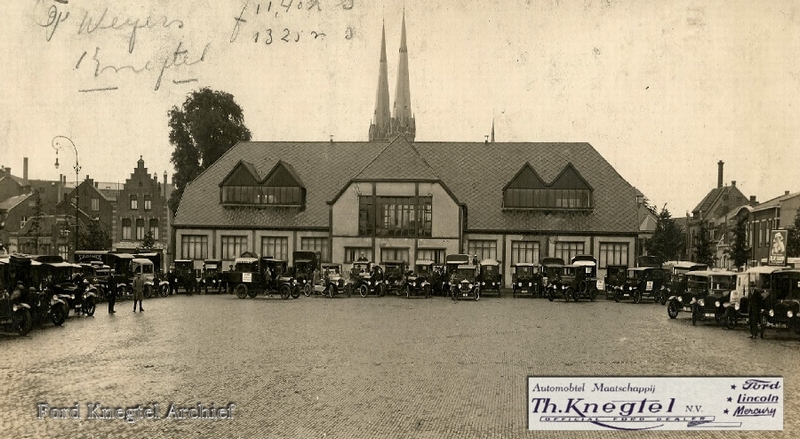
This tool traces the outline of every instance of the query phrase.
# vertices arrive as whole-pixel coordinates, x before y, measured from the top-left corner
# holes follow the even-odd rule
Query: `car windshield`
[[[518,276],[528,276],[533,274],[537,271],[535,266],[517,266],[516,268],[516,272]]]
[[[466,268],[464,269],[458,269],[456,275],[457,278],[461,280],[465,280],[472,281],[475,279],[475,273],[474,269],[470,268]]]
[[[484,265],[483,268],[484,273],[488,275],[495,275],[499,273],[499,268],[498,266],[490,265]]]
[[[695,293],[699,293],[703,292],[707,290],[709,285],[709,277],[705,276],[694,275],[690,275],[687,279],[687,288],[690,292]]]
[[[788,272],[786,273],[777,273],[773,275],[774,279],[773,284],[777,300],[791,300],[796,301],[800,300],[800,272]]]
[[[641,280],[644,276],[644,271],[640,270],[629,270],[629,276],[627,276],[631,279],[637,280]]]
[[[360,272],[368,272],[369,270],[369,264],[367,263],[355,263],[353,264],[353,268],[354,268]]]
[[[711,290],[728,290],[732,289],[735,284],[735,279],[731,276],[726,275],[722,276],[720,275],[716,275],[711,277]]]
[[[238,272],[254,272],[258,271],[258,263],[256,262],[238,262],[235,266],[235,271]]]
[[[430,273],[432,270],[432,265],[426,265],[422,264],[424,265],[417,265],[416,268],[416,273],[419,275]]]

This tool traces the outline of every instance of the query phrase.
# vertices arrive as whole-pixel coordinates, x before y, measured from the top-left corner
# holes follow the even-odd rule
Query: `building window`
[[[555,242],[555,248],[554,257],[563,259],[565,263],[569,263],[573,257],[579,254],[583,254],[584,252],[585,242]]]
[[[586,189],[554,189],[550,188],[542,189],[531,189],[509,188],[505,190],[504,201],[504,207],[509,208],[544,208],[573,209],[587,209],[592,207],[592,194],[590,190]]]
[[[300,244],[300,249],[304,251],[315,251],[319,256],[321,262],[329,262],[328,253],[328,238],[302,237]]]
[[[20,221],[20,229],[22,229],[28,220],[28,217],[26,216],[21,216]]]
[[[262,237],[261,242],[261,255],[265,257],[271,256],[276,259],[284,260],[288,260],[288,237]]]
[[[144,238],[145,233],[144,220],[142,219],[137,219],[136,222],[136,240],[143,240]]]
[[[244,252],[248,251],[247,240],[246,236],[223,236],[221,238],[221,259],[230,260],[237,258]]]
[[[92,198],[91,203],[91,209],[93,212],[97,212],[100,210],[100,206],[99,199],[97,198]]]
[[[628,243],[603,243],[601,242],[599,246],[599,268],[605,268],[609,265],[628,265]]]
[[[513,266],[518,263],[532,263],[536,264],[539,263],[540,257],[540,243],[537,241],[511,241],[511,265]]]
[[[409,248],[381,248],[381,262],[394,261],[403,261],[407,263],[409,262]]]
[[[183,259],[204,260],[208,258],[208,235],[181,235],[181,255]]]
[[[432,197],[381,197],[361,196],[359,200],[359,236],[366,236],[376,235],[381,236],[414,237],[432,237]]]
[[[133,194],[134,195],[130,195],[130,210],[138,210],[138,200],[137,195]]]
[[[159,223],[158,219],[150,219],[149,222],[149,232],[154,240],[159,240]]]
[[[68,259],[70,255],[69,249],[69,245],[62,244],[58,244],[58,253],[64,260],[68,260]]]
[[[418,248],[417,253],[416,260],[432,260],[436,264],[444,264],[445,261],[446,249],[436,249]]]
[[[468,240],[467,253],[471,255],[476,255],[478,261],[486,259],[497,259],[497,240]]]
[[[152,208],[152,199],[151,195],[147,194],[145,194],[144,197],[144,210],[147,211],[151,210]]]
[[[278,205],[293,205],[297,206],[302,205],[303,197],[303,190],[299,187],[278,187],[268,186],[264,187],[252,186],[224,186],[222,189],[222,202],[232,204],[255,204]]]
[[[125,240],[131,240],[131,219],[127,218],[123,218],[125,219],[122,219],[122,239]]]
[[[368,247],[344,247],[344,263],[351,263],[356,261],[360,259],[365,259],[369,261],[373,261],[373,252],[372,248]]]

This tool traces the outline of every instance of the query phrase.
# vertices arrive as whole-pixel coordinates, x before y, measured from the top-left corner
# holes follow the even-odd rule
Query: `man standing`
[[[116,277],[112,272],[108,279],[108,313],[111,314],[115,313],[115,310],[114,310],[117,292],[117,281]]]
[[[141,273],[137,273],[135,277],[133,284],[134,294],[134,305],[133,312],[136,312],[136,305],[138,300],[140,313],[144,311],[142,307],[143,296],[144,290],[144,275]]]

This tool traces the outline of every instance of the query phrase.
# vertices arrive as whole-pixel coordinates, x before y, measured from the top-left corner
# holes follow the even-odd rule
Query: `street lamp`
[[[75,251],[77,251],[79,239],[78,233],[79,229],[78,221],[79,209],[79,201],[80,199],[78,187],[79,181],[79,173],[81,169],[79,163],[77,147],[72,140],[64,136],[57,136],[52,139],[51,145],[56,151],[56,158],[55,167],[57,170],[59,166],[58,157],[58,153],[60,149],[67,149],[68,146],[75,153],[75,164],[73,168],[75,171],[75,189],[76,193],[75,206]],[[73,261],[76,260],[73,251]]]

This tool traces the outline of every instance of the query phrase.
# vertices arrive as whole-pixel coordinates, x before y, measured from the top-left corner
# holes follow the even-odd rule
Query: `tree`
[[[731,257],[735,267],[741,267],[745,265],[750,258],[750,248],[747,241],[747,230],[748,218],[745,216],[741,216],[737,218],[737,223],[733,232],[733,240],[731,248]]]
[[[800,208],[796,214],[794,219],[794,223],[793,227],[788,229],[788,233],[787,246],[786,250],[787,252],[787,257],[800,257]]]
[[[710,234],[705,222],[701,222],[700,229],[698,233],[698,238],[695,247],[695,262],[708,265],[710,267],[714,265],[714,253],[712,247],[712,241],[710,238]]]
[[[96,220],[89,220],[85,227],[83,227],[79,236],[80,243],[80,247],[87,250],[107,250],[111,249],[112,242],[111,237],[107,230]]]
[[[665,205],[658,215],[656,228],[652,237],[647,243],[647,248],[648,254],[658,257],[663,261],[678,259],[683,252],[684,248],[684,241],[681,228],[675,222]]]
[[[33,253],[39,253],[39,238],[41,234],[41,222],[44,216],[42,208],[40,194],[41,196],[41,191],[35,191],[32,195],[34,203],[34,209],[33,214],[29,220],[30,222],[30,226],[25,235],[33,238]]]
[[[151,231],[148,231],[148,232],[143,238],[141,246],[139,248],[143,250],[152,250],[155,246],[155,240]]]
[[[174,105],[168,113],[170,133],[169,138],[171,144],[175,147],[171,159],[176,171],[174,175],[176,190],[172,192],[169,202],[169,207],[174,216],[186,185],[219,158],[237,142],[251,140],[251,133],[244,123],[243,111],[231,94],[206,88],[190,92],[180,109]]]

